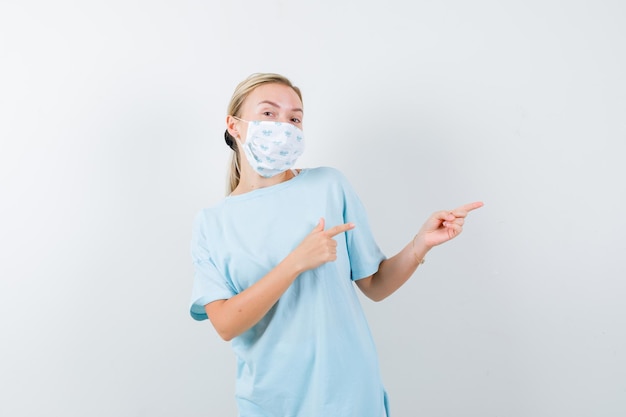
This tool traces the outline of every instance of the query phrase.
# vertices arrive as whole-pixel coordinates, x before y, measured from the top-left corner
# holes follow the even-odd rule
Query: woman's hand
[[[424,224],[418,233],[415,238],[415,244],[423,244],[428,250],[433,247],[448,241],[456,237],[462,232],[465,218],[470,211],[477,209],[483,206],[483,202],[474,202],[459,207],[451,211],[441,211],[433,213],[430,217]]]
[[[333,237],[339,234],[352,229],[356,226],[352,223],[348,223],[332,227],[325,231],[325,221],[322,217],[319,222],[307,237],[294,250],[289,256],[294,264],[300,272],[313,269],[325,263],[333,261],[337,259],[336,251],[337,243]]]

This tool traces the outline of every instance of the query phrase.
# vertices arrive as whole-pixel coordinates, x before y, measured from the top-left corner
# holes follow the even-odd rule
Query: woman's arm
[[[205,305],[206,312],[217,332],[223,339],[228,341],[246,331],[259,322],[301,273],[307,270],[315,268],[325,263],[336,260],[336,249],[337,243],[333,237],[355,227],[352,223],[335,226],[324,231],[325,221],[321,218],[319,223],[307,237],[282,261],[268,273],[253,285],[231,298],[223,300],[217,300]]]
[[[452,211],[440,211],[433,214],[425,223],[412,241],[403,248],[399,253],[392,257],[382,261],[377,272],[371,276],[356,281],[357,285],[366,296],[375,301],[380,301],[393,293],[409,279],[422,262],[428,251],[434,247],[450,240],[459,235],[462,231],[464,220],[469,212],[483,206],[481,201],[464,205]]]

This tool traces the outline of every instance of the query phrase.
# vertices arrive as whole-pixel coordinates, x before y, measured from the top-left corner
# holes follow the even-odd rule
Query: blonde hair
[[[242,105],[245,100],[252,91],[260,85],[273,83],[285,85],[293,89],[302,102],[302,95],[300,89],[292,84],[290,80],[281,75],[273,73],[254,73],[237,85],[227,108],[227,114],[233,116],[239,117]],[[236,188],[240,181],[240,154],[237,143],[226,129],[225,136],[226,143],[234,150],[231,156],[231,163],[228,171],[227,180],[227,196]]]

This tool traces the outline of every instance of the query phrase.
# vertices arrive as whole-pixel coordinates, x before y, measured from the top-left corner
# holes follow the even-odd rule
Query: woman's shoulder
[[[226,199],[225,199],[208,206],[201,208],[197,210],[195,215],[194,222],[196,225],[210,222],[211,219],[218,218],[220,217],[224,210],[224,206]]]
[[[318,167],[312,168],[307,168],[303,171],[307,171],[307,175],[316,178],[320,178],[318,177],[329,179],[327,178],[344,179],[345,177],[341,172],[341,171],[336,168],[327,166],[322,166]]]
[[[328,185],[333,184],[336,188],[337,186],[341,189],[351,188],[350,182],[347,177],[343,172],[336,168],[327,166],[320,166],[322,167],[313,168],[309,169],[311,176],[314,181],[321,181]]]

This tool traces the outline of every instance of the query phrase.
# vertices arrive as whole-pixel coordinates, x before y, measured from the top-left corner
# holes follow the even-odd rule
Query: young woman
[[[430,249],[457,236],[461,231],[468,212],[482,206],[480,202],[468,204],[454,210],[435,212],[409,243],[395,256],[386,258],[376,244],[360,200],[344,176],[333,168],[294,169],[294,163],[304,148],[302,95],[285,77],[275,74],[253,74],[237,86],[227,111],[225,141],[233,151],[228,196],[216,206],[202,210],[195,219],[192,241],[192,255],[195,271],[190,314],[197,320],[209,319],[225,341],[231,341],[237,360],[236,398],[240,417],[380,417],[389,415],[386,394],[381,380],[375,347],[355,290],[355,285],[369,298],[378,301],[393,293],[414,273]]]

